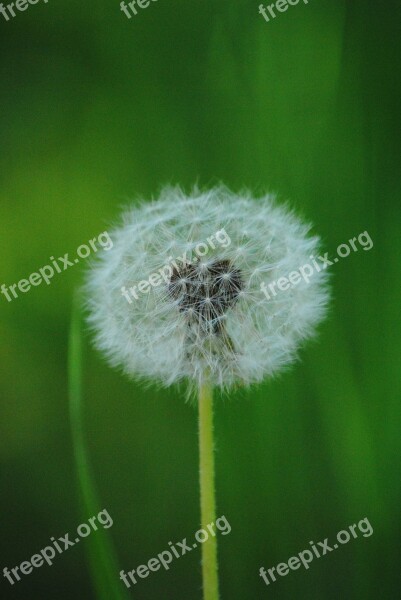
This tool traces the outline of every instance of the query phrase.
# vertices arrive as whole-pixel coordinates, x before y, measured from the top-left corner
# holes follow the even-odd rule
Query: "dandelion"
[[[303,223],[285,206],[280,206],[271,194],[255,200],[247,191],[238,196],[222,186],[203,192],[196,189],[187,197],[180,188],[165,188],[157,201],[132,208],[125,213],[122,224],[111,233],[113,248],[99,257],[89,273],[87,285],[89,321],[95,333],[96,344],[112,365],[122,368],[129,376],[168,385],[185,381],[190,391],[198,390],[200,449],[201,518],[203,527],[215,520],[212,396],[213,386],[227,391],[237,385],[247,386],[274,375],[294,361],[300,344],[312,335],[325,313],[328,295],[325,271],[315,272],[309,282],[301,281],[269,299],[261,290],[268,285],[296,271],[319,251],[319,238],[310,235],[310,226]],[[212,537],[202,545],[203,590],[205,600],[217,600],[218,590],[216,538]]]

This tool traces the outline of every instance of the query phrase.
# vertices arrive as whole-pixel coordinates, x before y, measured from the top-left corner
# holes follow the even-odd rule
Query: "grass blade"
[[[68,363],[69,407],[73,446],[83,518],[84,521],[97,514],[104,508],[99,501],[94,481],[92,476],[86,449],[83,420],[83,386],[82,317],[78,295],[74,296],[69,337]],[[85,541],[91,573],[96,591],[96,595],[99,600],[128,600],[129,596],[119,579],[119,569],[111,537],[106,529],[99,529],[89,536]]]

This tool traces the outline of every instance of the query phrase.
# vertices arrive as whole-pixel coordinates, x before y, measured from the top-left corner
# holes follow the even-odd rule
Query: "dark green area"
[[[297,5],[267,24],[258,13],[259,0],[157,0],[129,21],[119,9],[119,1],[50,0],[33,5],[8,22],[0,15],[1,136],[0,181],[0,284],[12,285],[49,262],[49,256],[75,255],[76,248],[108,228],[130,198],[155,196],[163,183],[210,185],[222,180],[236,190],[246,185],[256,192],[274,190],[314,224],[328,252],[367,229],[375,244],[370,252],[360,250],[332,267],[334,303],[317,341],[304,348],[301,361],[289,373],[265,385],[218,400],[216,416],[218,512],[228,518],[233,532],[219,539],[222,599],[391,600],[399,596],[401,406],[400,401],[400,140],[399,136],[401,4],[397,2],[311,0]],[[82,522],[68,414],[67,345],[73,291],[82,280],[85,265],[81,263],[9,303],[0,295],[2,528],[0,568],[17,566],[56,538],[74,530]],[[110,532],[122,568],[129,571],[197,530],[199,518],[196,410],[172,390],[145,389],[108,368],[85,340],[85,429],[92,467],[101,501],[114,520]],[[89,538],[12,586],[1,576],[2,599],[96,599],[85,551]],[[198,549],[137,584],[130,596],[144,600],[201,600],[200,554]],[[258,574],[260,566],[271,567],[360,520],[367,516],[375,534],[355,540],[266,588]]]

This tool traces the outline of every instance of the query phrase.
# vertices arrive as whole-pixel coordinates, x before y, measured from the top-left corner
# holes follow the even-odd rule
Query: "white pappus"
[[[131,377],[157,381],[165,385],[185,380],[199,386],[206,376],[213,385],[229,388],[237,384],[248,385],[273,375],[295,359],[300,342],[311,336],[325,314],[328,297],[327,276],[324,271],[316,272],[309,282],[302,281],[268,300],[261,290],[261,284],[268,284],[298,269],[319,251],[319,238],[309,235],[310,226],[305,224],[285,205],[278,204],[273,194],[254,199],[248,191],[237,195],[221,185],[206,191],[195,189],[187,196],[179,187],[164,187],[158,200],[130,208],[123,216],[122,224],[110,232],[114,247],[96,258],[88,274],[86,288],[90,324],[95,333],[96,344],[113,366],[120,366]],[[225,244],[220,238],[225,233]]]

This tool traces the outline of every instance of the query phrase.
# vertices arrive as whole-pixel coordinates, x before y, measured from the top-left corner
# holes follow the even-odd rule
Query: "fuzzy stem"
[[[211,385],[206,381],[201,384],[199,391],[199,441],[200,463],[200,489],[201,511],[201,528],[209,532],[206,526],[216,521],[215,495],[213,424],[213,391]],[[209,535],[208,540],[202,544],[202,564],[203,600],[218,600],[219,596],[218,586],[217,541],[215,536]]]

